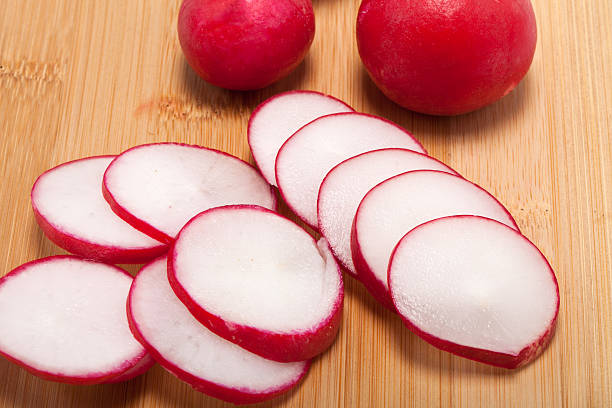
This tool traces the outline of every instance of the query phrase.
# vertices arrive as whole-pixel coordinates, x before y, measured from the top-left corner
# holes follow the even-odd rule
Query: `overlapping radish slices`
[[[247,403],[256,402],[271,398],[295,385],[306,374],[310,362],[299,362],[285,363],[271,361],[249,352],[215,334],[196,320],[185,306],[175,295],[168,281],[167,274],[167,261],[165,257],[154,261],[143,267],[135,279],[131,289],[128,304],[128,312],[131,328],[135,335],[162,366],[198,390],[215,397],[235,403]]]
[[[37,222],[48,238],[63,249],[86,258],[109,263],[142,263],[161,255],[167,251],[166,245],[138,231],[122,220],[112,211],[102,194],[102,181],[105,170],[116,156],[97,156],[78,160],[62,164],[42,174],[34,184],[31,194],[31,202]]]
[[[305,230],[272,211],[277,206],[274,191],[252,166],[228,154],[201,147],[170,143],[137,146],[117,156],[90,157],[63,164],[42,174],[33,187],[31,197],[36,220],[49,238],[63,248],[83,257],[65,256],[46,258],[21,266],[0,280],[0,353],[42,378],[79,384],[126,381],[147,371],[156,361],[196,389],[229,402],[246,403],[264,401],[290,389],[306,374],[312,358],[326,350],[334,341],[341,322],[343,297],[342,274],[324,238],[317,242]],[[121,269],[91,259],[112,263],[148,263],[132,285],[132,277]]]
[[[336,259],[385,306],[398,313],[409,328],[434,346],[471,359],[506,368],[516,368],[536,358],[553,336],[559,305],[559,293],[555,275],[541,252],[520,233],[511,215],[493,196],[428,155],[409,132],[384,119],[355,112],[340,100],[315,92],[299,91],[278,95],[258,106],[249,123],[249,143],[264,177],[248,164],[228,154],[198,146],[168,143],[137,146],[117,156],[91,157],[63,164],[44,173],[35,183],[31,196],[35,217],[45,234],[59,246],[79,256],[56,256],[27,263],[0,279],[0,353],[42,378],[79,384],[125,381],[148,370],[155,361],[199,391],[230,402],[245,403],[264,401],[290,389],[305,376],[311,360],[332,345],[342,320],[343,279]],[[300,227],[276,213],[276,197],[271,185],[277,185],[284,199],[300,218],[323,234],[318,242]],[[134,279],[120,268],[95,261],[110,263],[147,263]]]
[[[425,150],[408,132],[383,119],[354,112],[322,116],[303,126],[284,142],[280,150],[258,143],[258,156],[274,157],[276,181],[283,198],[300,218],[320,231],[327,240],[334,255],[349,273],[361,281],[378,301],[391,310],[399,312],[409,328],[435,346],[478,361],[509,368],[520,366],[535,358],[551,338],[555,324],[559,302],[556,279],[546,260],[528,240],[519,233],[517,225],[504,206],[483,189],[459,176],[444,164],[423,154]],[[275,133],[286,134],[293,131],[290,117],[274,122]],[[256,111],[250,122],[260,122],[265,116]],[[277,118],[283,116],[283,107],[276,107]],[[288,94],[283,97],[299,104],[298,99]],[[276,128],[277,124],[286,128],[284,133]],[[428,230],[427,240],[419,239]]]

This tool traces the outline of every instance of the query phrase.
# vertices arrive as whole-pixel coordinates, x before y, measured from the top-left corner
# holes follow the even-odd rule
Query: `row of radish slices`
[[[336,336],[342,317],[343,282],[340,266],[363,283],[379,302],[398,313],[411,330],[437,347],[474,360],[511,369],[535,359],[552,336],[560,303],[555,275],[540,251],[520,233],[512,217],[494,197],[426,154],[422,146],[405,130],[383,119],[355,112],[342,101],[316,92],[296,91],[278,95],[259,105],[249,121],[249,144],[262,176],[249,164],[224,153],[200,147],[168,143],[137,146],[117,156],[93,157],[66,163],[42,174],[32,188],[32,204],[38,224],[53,242],[76,255],[45,258],[21,266],[0,280],[0,353],[41,377],[85,385],[126,380],[145,372],[155,361],[198,390],[233,403],[250,403],[268,399],[293,387],[308,372],[309,360],[329,348]],[[275,185],[297,215],[323,235],[318,242],[303,229],[276,213]],[[110,263],[147,263],[135,278]]]

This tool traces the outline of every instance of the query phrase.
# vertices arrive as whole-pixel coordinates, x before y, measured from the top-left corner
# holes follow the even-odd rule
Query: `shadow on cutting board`
[[[476,136],[479,132],[507,128],[507,121],[519,121],[523,115],[536,85],[531,78],[532,76],[529,72],[513,91],[495,103],[470,113],[456,116],[434,116],[417,113],[404,109],[387,98],[378,88],[371,79],[361,63],[358,75],[360,84],[366,99],[369,113],[384,117],[400,125],[414,133],[416,137],[427,145],[428,140],[450,140]]]
[[[227,112],[244,114],[248,117],[255,107],[264,100],[278,93],[296,89],[300,89],[304,87],[307,72],[312,70],[311,58],[308,54],[302,63],[295,68],[288,76],[263,89],[250,91],[234,91],[225,89],[209,84],[198,76],[183,57],[182,62],[182,83],[184,90],[183,94],[187,95],[192,109],[203,112],[208,112],[213,116],[220,116]]]

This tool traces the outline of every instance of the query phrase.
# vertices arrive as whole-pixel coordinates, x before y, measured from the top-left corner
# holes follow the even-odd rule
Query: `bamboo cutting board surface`
[[[43,171],[65,161],[91,155],[114,154],[137,144],[160,141],[179,141],[217,148],[253,162],[246,141],[247,120],[254,107],[268,96],[290,89],[313,89],[337,96],[361,111],[386,117],[409,129],[433,155],[494,194],[511,210],[524,234],[540,247],[555,269],[560,287],[561,305],[557,332],[549,348],[532,364],[515,372],[493,368],[436,350],[406,330],[398,318],[375,303],[360,284],[347,277],[344,321],[337,340],[331,349],[316,360],[304,383],[295,391],[266,404],[272,407],[383,407],[414,406],[449,407],[612,406],[612,241],[612,144],[609,139],[612,122],[612,4],[607,0],[533,0],[538,22],[538,45],[531,71],[515,91],[496,104],[472,114],[451,118],[429,117],[405,111],[384,98],[368,78],[359,62],[354,35],[358,0],[314,0],[317,29],[316,38],[304,63],[289,77],[262,91],[245,93],[229,92],[206,85],[187,66],[178,45],[176,28],[179,0],[3,0],[0,6],[0,220],[0,276],[25,261],[62,252],[42,236],[29,206],[29,191],[36,177]],[[0,358],[0,407],[217,407],[225,404],[192,390],[158,366],[143,376],[123,384],[79,387],[43,381]]]

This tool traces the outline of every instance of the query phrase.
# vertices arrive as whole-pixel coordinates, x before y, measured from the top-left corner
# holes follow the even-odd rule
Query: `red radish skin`
[[[145,373],[151,368],[155,365],[155,359],[148,353],[137,363],[131,368],[127,370],[123,373],[106,382],[108,383],[116,383],[128,381]]]
[[[213,186],[218,196],[220,190],[227,190],[228,194],[238,194],[237,184],[241,184],[242,191],[252,187],[258,196],[246,190],[239,194],[242,202],[247,200],[247,204],[257,204],[276,211],[277,202],[275,193],[252,165],[236,157],[224,152],[199,146],[176,143],[156,143],[136,146],[123,152],[113,160],[105,173],[102,189],[103,195],[113,211],[121,218],[138,230],[164,243],[172,243],[180,228],[194,215],[211,207],[232,204],[243,204],[217,197],[213,200],[210,196],[200,192],[203,183],[209,182],[210,178],[176,184],[182,188],[181,197],[170,197],[168,193],[149,187],[139,194],[146,197],[155,196],[163,205],[157,205],[155,217],[138,215],[133,212],[143,210],[133,203],[134,208],[128,208],[127,199],[132,197],[119,197],[113,190],[113,175],[120,160],[143,160],[134,156],[143,154],[144,149],[172,149],[168,154],[177,154],[173,159],[173,170],[186,162],[180,155],[185,154],[184,149],[192,154],[202,154],[202,163],[206,160],[211,161],[207,171],[199,169],[190,174],[191,178],[202,177],[220,166],[220,162],[227,166],[226,173],[232,172],[230,181],[222,181],[218,177],[226,177],[225,172],[211,179],[215,181]],[[160,226],[171,213],[177,211],[176,204],[171,211],[163,207],[170,202],[177,199],[179,208],[186,201],[190,207],[188,214],[180,214],[180,220],[176,220],[170,225]],[[132,189],[139,189],[149,181],[156,169],[148,168],[144,174],[137,174],[143,179],[131,186]],[[197,211],[191,208],[195,199],[200,201]],[[118,183],[126,178],[116,176]],[[138,173],[139,169],[130,169],[132,173]],[[156,163],[146,163],[150,167]],[[157,152],[158,157],[164,153]],[[191,195],[194,190],[197,194]]]
[[[408,171],[419,170],[438,170],[456,174],[454,170],[437,160],[426,155],[409,150],[392,148],[369,151],[346,160],[336,166],[327,174],[320,187],[317,204],[318,222],[319,231],[326,238],[335,257],[353,277],[357,277],[350,247],[352,223],[359,204],[367,192],[382,181],[394,176]]]
[[[367,114],[350,112],[333,114],[321,117],[302,127],[283,144],[276,158],[275,171],[279,190],[284,200],[295,214],[313,228],[317,229],[317,203],[319,188],[327,173],[338,164],[347,159],[368,151],[386,148],[403,148],[423,153],[427,152],[411,133],[394,123],[382,118]]]
[[[126,224],[108,208],[100,190],[101,181],[106,165],[116,156],[95,156],[64,163],[45,172],[35,182],[31,192],[31,201],[36,221],[49,239],[60,247],[74,254],[93,260],[115,264],[144,263],[165,253],[168,249],[166,245],[154,240],[138,231],[131,231],[132,227]],[[93,216],[107,220],[105,225],[115,233],[111,235],[105,234],[98,236],[90,233],[85,236],[82,229],[88,225],[67,225],[56,217],[53,210],[45,208],[45,200],[62,200],[65,212],[75,212],[91,211]],[[47,193],[41,191],[51,189],[54,194],[68,187],[72,193],[49,198]],[[99,178],[88,169],[82,170],[78,168],[84,165],[100,168]],[[69,172],[72,167],[80,174],[73,177],[59,175],[58,172]],[[79,199],[96,201],[85,202],[80,206],[75,205]],[[92,190],[96,190],[99,197],[92,197]],[[124,238],[127,231],[132,239]],[[76,180],[67,180],[72,177]],[[117,244],[125,241],[123,245]]]
[[[200,77],[214,85],[232,90],[251,90],[265,87],[290,73],[304,58],[313,40],[315,31],[315,21],[312,5],[309,0],[255,0],[246,2],[231,0],[184,0],[179,11],[178,22],[178,37],[188,63]]]
[[[283,143],[299,129],[313,120],[329,114],[354,111],[350,106],[335,97],[314,91],[297,90],[278,94],[262,102],[252,113],[248,125],[248,142],[254,159],[264,178],[272,185],[277,186],[275,174],[275,165],[276,157]]]
[[[554,313],[547,327],[537,339],[517,353],[513,354],[498,352],[481,348],[472,347],[450,341],[436,336],[423,330],[412,322],[408,317],[401,313],[401,308],[397,306],[404,324],[414,333],[435,347],[464,358],[483,363],[508,369],[515,369],[526,365],[539,356],[552,340],[556,327],[560,304],[559,289],[556,277],[548,261],[538,248],[519,232],[497,221],[487,218],[468,215],[445,217],[427,222],[418,226],[406,234],[395,248],[391,258],[388,274],[394,304],[398,304],[401,288],[396,291],[393,276],[401,272],[393,271],[393,261],[402,247],[412,234],[431,227],[436,224],[458,220],[465,220],[490,224],[498,226],[508,233],[513,234],[521,241],[527,242],[538,255],[545,265],[554,286],[554,294],[555,298]]]
[[[331,346],[337,335],[342,319],[344,293],[341,270],[336,263],[326,241],[322,239],[318,243],[303,230],[305,238],[312,241],[324,257],[325,267],[332,267],[337,275],[337,291],[330,310],[324,319],[313,327],[288,331],[275,331],[251,325],[243,324],[228,320],[217,314],[211,312],[201,305],[184,286],[177,270],[177,245],[181,244],[182,235],[202,219],[215,216],[215,212],[221,212],[243,210],[254,212],[255,217],[257,212],[272,215],[283,223],[289,223],[292,227],[300,228],[289,220],[262,207],[241,205],[215,208],[206,211],[193,218],[182,230],[168,256],[168,278],[171,286],[177,296],[187,307],[196,319],[212,331],[223,338],[234,343],[251,352],[271,360],[282,362],[291,362],[307,360],[321,353]]]
[[[537,38],[536,20],[530,0],[460,0],[452,1],[364,0],[361,5],[357,21],[357,40],[360,56],[371,78],[387,97],[405,108],[422,113],[436,115],[455,115],[469,112],[494,102],[512,91],[526,74],[533,59]]]
[[[371,259],[370,262],[364,252],[364,240],[368,239],[369,234],[362,232],[358,225],[364,217],[366,202],[376,196],[382,197],[380,193],[392,185],[403,183],[414,177],[422,176],[435,177],[439,176],[451,182],[446,188],[454,187],[457,183],[464,185],[479,196],[478,204],[485,207],[492,206],[486,210],[491,213],[480,215],[496,216],[518,231],[519,229],[514,219],[504,206],[494,197],[479,186],[466,180],[459,176],[439,171],[425,170],[418,170],[405,173],[389,178],[376,186],[368,192],[360,204],[352,226],[351,239],[351,250],[355,267],[359,278],[377,301],[390,310],[395,312],[395,307],[390,297],[387,282],[381,281],[376,271],[380,269],[375,266]],[[391,210],[403,205],[410,209],[409,193],[404,192],[408,198],[404,204],[400,202],[394,203],[389,196],[388,203],[383,210]],[[436,214],[435,218],[451,215],[455,213],[447,213],[443,211]],[[400,223],[401,220],[396,220],[395,225],[402,226],[405,221]],[[393,249],[393,245],[388,250],[389,257]],[[406,231],[411,230],[414,226],[409,226]],[[399,235],[394,244],[403,236]],[[431,218],[426,218],[422,222],[431,220]],[[387,231],[386,236],[392,237]],[[451,200],[450,194],[446,199]],[[386,264],[385,264],[384,271],[386,275]],[[447,194],[447,190],[442,190]],[[466,206],[465,202],[461,206]],[[436,212],[441,211],[436,208]]]
[[[142,267],[141,271],[134,281],[128,299],[127,307],[129,324],[134,335],[155,359],[158,363],[181,380],[186,382],[198,391],[219,399],[236,404],[247,404],[259,402],[271,399],[287,391],[297,385],[307,373],[310,367],[310,361],[289,364],[302,365],[295,377],[287,383],[281,384],[274,388],[263,391],[256,391],[251,389],[223,384],[196,375],[179,366],[172,357],[165,354],[167,350],[163,351],[159,349],[147,339],[145,327],[139,323],[136,299],[142,281],[147,274],[157,274],[157,268],[164,268],[167,263],[166,258],[160,258]],[[166,279],[166,272],[159,273],[159,279],[163,279],[163,294],[173,300],[172,307],[166,309],[166,313],[171,313],[174,320],[186,325],[200,325],[178,299],[174,300],[174,294]],[[244,364],[248,364],[248,361],[244,361],[249,353],[245,350],[235,351],[228,356],[226,347],[221,353],[215,356],[219,360],[226,358],[236,359],[238,354],[242,354]],[[195,333],[188,331],[191,336],[202,336],[198,330],[214,335],[201,325]],[[200,341],[206,342],[208,337],[204,336]],[[248,358],[252,362],[258,359]],[[203,347],[208,344],[201,343]],[[166,301],[163,297],[160,301]],[[199,358],[195,354],[193,358]]]
[[[134,347],[137,351],[127,360],[109,370],[101,371],[92,371],[82,375],[67,375],[60,372],[38,367],[33,363],[25,361],[27,358],[19,358],[13,355],[14,351],[10,351],[2,346],[2,329],[6,329],[5,325],[0,330],[0,355],[12,362],[20,366],[32,374],[45,380],[65,383],[77,385],[89,385],[115,382],[114,380],[131,370],[142,362],[148,360],[148,354],[145,349],[139,346]],[[35,260],[22,265],[13,270],[0,279],[0,309],[4,286],[11,280],[25,273],[44,264],[58,262],[78,262],[86,264],[102,265],[115,273],[119,273],[126,276],[131,280],[133,279],[131,275],[122,269],[111,265],[100,264],[92,261],[88,261],[78,257],[67,255],[59,255]],[[131,342],[135,340],[130,336]],[[53,352],[58,353],[56,348]]]

